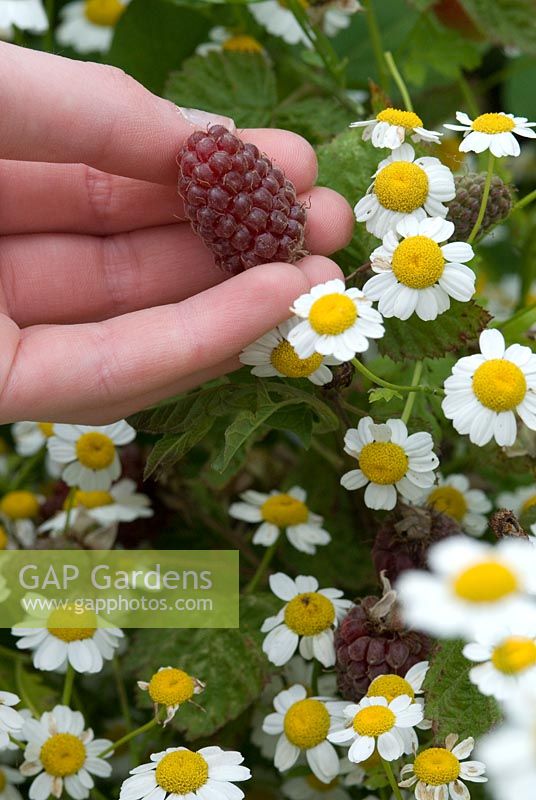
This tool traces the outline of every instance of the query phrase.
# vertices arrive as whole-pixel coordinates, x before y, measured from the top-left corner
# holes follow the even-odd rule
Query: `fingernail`
[[[232,132],[236,131],[236,126],[234,122],[231,118],[207,112],[202,110],[177,106],[178,110],[186,121],[190,124],[198,128],[206,128],[212,125],[221,125],[227,128]]]

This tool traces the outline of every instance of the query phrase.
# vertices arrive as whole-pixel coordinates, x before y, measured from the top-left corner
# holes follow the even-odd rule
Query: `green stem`
[[[34,717],[39,718],[40,715],[28,694],[24,685],[24,668],[23,663],[20,659],[15,662],[15,679],[18,693],[23,703],[32,713]]]
[[[378,76],[379,82],[383,90],[387,93],[388,87],[389,73],[386,62],[380,29],[377,20],[372,0],[365,0],[364,4],[366,13],[365,13],[368,29],[370,42],[372,47],[378,72]]]
[[[395,384],[384,380],[370,371],[369,369],[356,358],[352,359],[352,363],[356,368],[360,372],[372,382],[380,386],[397,391],[406,392],[424,392],[432,395],[443,396],[445,393],[443,389],[424,385],[414,385],[408,386]]]
[[[342,468],[344,461],[330,449],[321,444],[318,440],[314,439],[311,442],[311,448],[324,458],[334,469],[338,471]]]
[[[68,706],[69,706],[71,699],[75,675],[75,670],[69,662],[67,668],[62,696],[62,704]]]
[[[10,733],[9,737],[11,741],[15,744],[23,751],[26,749],[26,743],[16,738],[12,735]]]
[[[132,727],[132,720],[127,693],[122,676],[120,661],[118,657],[114,655],[112,663],[117,692],[119,698],[122,715],[128,730]],[[137,763],[136,754],[137,756],[137,750],[134,742],[131,742],[129,747],[133,761]]]
[[[386,62],[398,88],[402,97],[405,107],[407,111],[413,112],[413,106],[409,92],[405,83],[397,67],[391,52],[387,51],[384,55]]]
[[[401,418],[403,422],[407,425],[408,421],[411,416],[416,398],[416,392],[410,392],[407,397]],[[418,361],[415,365],[411,386],[418,386],[422,373],[423,367],[423,361]]]
[[[120,748],[124,744],[128,742],[132,739],[149,731],[159,724],[159,719],[155,717],[149,721],[149,722],[120,738],[98,754],[97,758],[102,758],[108,754]]]
[[[44,448],[42,448],[31,456],[25,459],[24,460],[21,466],[15,474],[8,488],[9,491],[15,491],[25,484],[26,478],[30,475],[34,468],[40,464],[44,455]]]
[[[67,498],[66,507],[66,515],[65,522],[63,530],[63,537],[67,536],[69,532],[71,516],[74,505],[77,490],[76,487],[71,487]]]
[[[54,38],[55,16],[55,0],[46,0],[46,8],[49,24],[48,29],[44,35],[44,45],[46,50],[51,53],[54,51],[54,44],[55,46]]]
[[[91,796],[96,800],[107,800],[106,796],[95,787],[93,787],[90,791]]]
[[[526,195],[515,203],[510,213],[520,210],[536,200],[536,189]]]
[[[244,594],[250,594],[255,590],[270,564],[275,554],[279,543],[280,533],[275,542],[267,548],[261,561],[253,577],[244,590]]]
[[[457,81],[468,108],[472,116],[475,117],[479,116],[480,110],[473,90],[469,82],[462,73]]]
[[[312,696],[318,696],[318,682],[320,671],[320,663],[315,659],[313,662],[313,667],[311,679],[311,692]]]
[[[394,797],[398,800],[403,800],[402,795],[399,788],[397,783],[390,763],[382,758],[381,759],[382,764],[390,785],[393,791]]]
[[[467,241],[470,245],[474,241],[480,229],[485,213],[489,196],[494,168],[495,158],[491,152],[489,154],[487,171],[482,198],[478,215]]]

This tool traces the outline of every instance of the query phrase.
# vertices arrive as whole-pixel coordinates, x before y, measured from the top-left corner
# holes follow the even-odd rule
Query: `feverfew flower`
[[[12,707],[19,703],[20,699],[16,694],[5,691],[0,691],[0,750],[6,748],[10,743],[10,734],[18,738],[18,734],[23,726],[24,722],[23,716]]]
[[[464,132],[464,137],[459,148],[461,152],[472,152],[480,153],[488,149],[495,157],[520,156],[520,147],[514,135],[530,138],[536,138],[536,133],[531,129],[536,126],[536,122],[528,122],[526,117],[517,117],[503,112],[495,113],[487,113],[480,115],[472,121],[465,112],[456,112],[456,118],[460,124],[445,124],[444,127],[453,130]]]
[[[342,599],[342,591],[333,588],[318,589],[319,584],[315,577],[307,576],[299,576],[294,580],[282,573],[275,573],[269,580],[271,591],[286,603],[276,616],[267,618],[261,628],[261,632],[268,633],[263,643],[263,650],[271,662],[277,666],[281,666],[291,659],[299,645],[299,651],[302,657],[308,660],[315,658],[326,668],[335,665],[334,629],[352,604],[351,601]]]
[[[215,26],[209,32],[209,41],[200,45],[198,45],[195,52],[199,55],[206,55],[211,52],[218,52],[222,51],[246,53],[251,54],[260,54],[264,52],[262,46],[256,39],[251,36],[246,34],[234,33],[230,30],[222,26]]]
[[[311,47],[311,43],[291,10],[277,0],[263,0],[248,7],[255,20],[271,34],[280,37],[290,45],[299,44]],[[312,8],[308,10],[314,22],[321,25],[325,34],[331,37],[335,35],[350,24],[350,17],[357,11],[361,9],[361,4],[356,0],[333,0],[324,4],[327,8],[318,9]]]
[[[451,238],[454,232],[454,224],[439,217],[419,219],[408,217],[397,223],[396,232],[391,230],[384,236],[382,246],[373,251],[370,258],[372,271],[377,273],[364,284],[363,291],[368,298],[378,302],[378,310],[386,317],[397,317],[403,320],[407,319],[414,313],[422,320],[433,320],[450,308],[450,297],[466,303],[475,293],[475,273],[465,264],[475,256],[471,245],[461,242],[442,243]]]
[[[338,708],[342,703],[330,703],[321,698],[309,697],[306,688],[296,683],[288,689],[280,692],[274,699],[275,712],[268,715],[263,722],[263,731],[268,734],[279,736],[276,748],[274,760],[275,767],[281,772],[292,768],[303,752],[308,764],[315,776],[324,784],[329,784],[339,772],[339,758],[334,746],[326,739],[333,725],[329,707]]]
[[[94,739],[92,728],[84,729],[85,722],[82,714],[63,705],[57,705],[52,711],[43,713],[39,720],[29,719],[24,722],[23,736],[27,743],[24,754],[25,760],[19,769],[23,776],[37,776],[30,786],[29,793],[30,800],[47,800],[51,795],[56,798],[60,798],[64,791],[75,800],[83,800],[88,797],[94,785],[92,774],[105,778],[110,776],[113,768],[99,754],[112,744],[107,739]]]
[[[445,514],[456,520],[464,531],[474,536],[482,536],[488,525],[486,514],[491,511],[492,504],[483,491],[470,488],[470,482],[466,476],[459,474],[452,474],[445,478],[438,474],[438,485],[433,487],[422,500],[422,504],[428,505],[437,511]]]
[[[124,12],[130,0],[74,0],[63,7],[60,12],[61,21],[56,30],[56,36],[59,43],[63,46],[69,46],[81,53],[100,52],[106,52],[110,47],[114,32],[115,26]]]
[[[292,329],[301,322],[299,318],[294,317],[279,325],[243,350],[239,357],[242,364],[253,366],[251,373],[259,377],[269,377],[306,378],[316,385],[324,385],[330,382],[333,377],[328,365],[337,365],[341,362],[331,356],[323,356],[318,353],[314,353],[307,358],[300,358],[288,340],[288,336]]]
[[[423,720],[423,711],[421,705],[414,703],[406,694],[395,698],[390,703],[383,697],[364,697],[359,704],[350,704],[343,709],[343,717],[337,730],[330,732],[328,738],[333,743],[349,746],[348,757],[351,762],[361,763],[369,758],[376,748],[383,759],[387,761],[397,760],[405,753],[411,753],[417,741],[414,727]]]
[[[419,221],[428,216],[445,218],[448,210],[444,203],[455,198],[454,178],[450,170],[435,157],[422,157],[415,160],[415,152],[412,146],[406,143],[391,152],[390,156],[381,162],[366,195],[356,205],[354,209],[357,222],[365,222],[368,231],[379,238],[383,238],[389,230],[394,230],[399,222],[408,217]]]
[[[534,485],[519,488],[512,492],[505,492],[500,494],[497,498],[497,506],[512,510],[516,515],[520,516],[536,508],[536,485]],[[532,534],[536,534],[536,522],[530,526]]]
[[[335,279],[322,284],[314,286],[311,291],[298,297],[291,309],[301,320],[288,334],[288,340],[299,357],[303,359],[310,358],[315,353],[327,356],[333,356],[341,361],[351,360],[356,354],[366,351],[369,346],[369,339],[378,339],[383,337],[384,331],[381,314],[373,308],[370,300],[365,297],[362,291],[356,288],[346,289],[342,280]]]
[[[536,430],[536,356],[529,347],[514,344],[506,348],[503,336],[496,328],[483,331],[479,340],[481,353],[460,358],[454,366],[451,375],[444,383],[446,395],[441,406],[446,417],[452,420],[455,430],[461,434],[468,434],[471,442],[480,446],[487,444],[493,437],[499,446],[509,446],[514,444],[517,433],[515,411],[530,430]]]
[[[290,543],[298,550],[310,554],[315,554],[317,545],[327,545],[331,540],[330,534],[322,528],[323,518],[311,512],[306,504],[306,493],[301,487],[295,486],[285,493],[275,491],[267,494],[249,490],[241,495],[242,502],[233,503],[229,509],[229,514],[236,519],[260,524],[253,537],[253,544],[259,544],[267,547],[273,544],[284,530]]]
[[[172,719],[182,704],[192,701],[193,696],[203,692],[205,684],[182,670],[174,667],[169,666],[160,668],[157,672],[153,674],[149,682],[141,681],[137,682],[138,687],[144,691],[147,691],[154,705],[155,717],[161,705],[166,708],[167,715],[163,723],[164,727]]]
[[[407,427],[401,420],[391,419],[384,424],[375,424],[370,416],[360,420],[357,429],[349,429],[345,436],[345,452],[358,460],[358,468],[345,473],[341,479],[341,485],[348,490],[355,490],[367,486],[364,497],[365,503],[369,508],[390,510],[395,507],[398,493],[407,500],[416,501],[422,496],[423,491],[431,487],[435,480],[434,470],[440,462],[433,452],[433,441],[430,433],[420,432],[408,435]]]
[[[412,764],[406,764],[402,769],[400,774],[403,779],[398,785],[403,788],[415,788],[415,800],[429,800],[433,798],[440,800],[447,800],[449,793],[452,800],[470,800],[470,793],[463,781],[467,780],[480,783],[488,781],[484,774],[486,767],[484,763],[477,761],[464,761],[471,753],[474,747],[474,739],[470,737],[456,744],[458,737],[454,733],[445,738],[445,748],[437,747],[427,748],[419,753]]]
[[[31,456],[40,451],[46,444],[49,438],[53,435],[54,429],[54,424],[49,422],[42,422],[23,421],[12,424],[11,428],[11,432],[15,442],[15,450],[20,456],[27,457]],[[50,476],[56,478],[61,475],[61,465],[57,464],[47,452],[46,463],[46,470]]]
[[[84,491],[107,491],[111,485],[121,474],[121,466],[116,447],[130,443],[136,437],[136,431],[124,420],[112,424],[95,427],[91,426],[66,424],[55,424],[53,436],[49,438],[47,444],[50,455],[58,462],[66,465],[61,478],[70,486],[75,486]]]
[[[458,636],[474,637],[485,626],[502,626],[510,618],[526,613],[530,603],[525,594],[536,594],[536,548],[529,542],[512,538],[504,539],[494,546],[466,537],[456,536],[440,542],[431,547],[428,554],[428,562],[431,572],[416,570],[407,571],[399,577],[396,588],[403,618],[407,625],[439,637],[454,638]]]
[[[81,527],[86,529],[89,525],[96,524],[106,526],[115,523],[131,522],[140,518],[150,518],[154,513],[150,506],[150,499],[146,495],[136,492],[136,483],[130,479],[122,479],[111,487],[109,491],[88,491],[76,490],[70,514],[69,524],[73,528]],[[50,531],[54,534],[59,534],[64,531],[67,519],[67,510],[63,510],[49,519],[39,527],[39,532],[46,532]],[[71,501],[67,497],[66,506]]]
[[[378,113],[375,119],[351,123],[350,127],[363,127],[363,137],[364,141],[371,140],[373,147],[396,149],[404,143],[406,136],[412,133],[411,139],[416,142],[422,141],[440,144],[442,134],[424,128],[422,119],[414,112],[389,107]]]
[[[235,786],[233,782],[248,780],[251,776],[250,770],[242,765],[243,757],[238,751],[223,751],[219,746],[207,746],[196,752],[183,747],[172,748],[150,755],[150,761],[129,771],[131,776],[123,782],[120,792],[120,800],[144,800],[149,797],[153,800],[174,799],[180,797],[203,800],[241,800],[244,796],[242,790]]]
[[[0,500],[0,520],[8,537],[16,546],[21,545],[25,548],[31,548],[35,542],[36,534],[36,521],[39,516],[44,497],[27,490],[17,490],[6,493]]]
[[[504,627],[494,626],[478,631],[474,641],[464,647],[463,654],[468,660],[479,663],[470,670],[470,679],[483,695],[495,697],[498,701],[508,701],[517,693],[528,687],[536,691],[536,609],[531,609],[530,613],[511,619]]]
[[[12,26],[38,34],[45,32],[48,28],[48,19],[43,5],[42,0],[3,0],[0,3],[0,27],[7,32],[11,31]]]
[[[19,770],[13,768],[5,765],[0,765],[0,800],[22,800],[22,796],[19,791],[15,787],[23,782],[25,777],[20,774]]]
[[[409,697],[424,708],[424,698],[417,695],[423,695],[423,686],[429,667],[429,661],[423,661],[417,663],[409,669],[404,677],[394,674],[383,674],[373,679],[368,688],[366,695],[368,697],[383,697],[389,702],[400,696],[405,695]],[[432,723],[427,720],[423,720],[416,726],[421,729],[427,729],[431,728]]]
[[[12,635],[21,638],[17,642],[17,648],[25,650],[31,650],[33,654],[33,664],[36,669],[45,671],[64,670],[69,663],[77,673],[98,673],[103,667],[104,661],[112,658],[123,637],[121,629],[109,626],[92,611],[85,609],[56,609],[50,612],[44,599],[42,603],[34,602],[32,614],[27,616],[21,624],[12,628]],[[42,627],[38,626],[42,619]]]

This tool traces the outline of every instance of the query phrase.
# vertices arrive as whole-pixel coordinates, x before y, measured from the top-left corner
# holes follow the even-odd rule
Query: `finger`
[[[21,327],[44,323],[66,323],[95,321],[145,308],[182,300],[222,281],[225,276],[215,265],[211,254],[187,225],[175,225],[136,231],[105,238],[73,235],[34,234],[29,236],[5,236],[0,238],[0,278],[10,314]],[[352,213],[343,198],[327,189],[316,188],[307,196],[309,204],[306,247],[313,252],[324,255],[345,245],[353,222]]]
[[[206,128],[210,123],[207,115],[188,120],[172,103],[152,94],[132,78],[116,68],[105,65],[76,61],[0,42],[0,96],[2,103],[2,124],[0,128],[0,152],[5,159],[62,163],[83,163],[105,172],[157,183],[174,184],[177,178],[176,155],[185,139],[197,128]],[[316,173],[316,160],[311,146],[299,136],[281,131],[246,131],[241,132],[242,138],[255,143],[278,161],[279,166],[303,189],[313,184]]]
[[[208,369],[240,352],[245,346],[288,317],[290,306],[297,296],[309,290],[310,282],[302,271],[290,265],[276,263],[251,269],[219,285],[177,304],[142,310],[102,322],[85,325],[35,326],[19,332],[14,322],[6,317],[0,317],[0,337],[3,344],[0,358],[1,422],[16,419],[44,419],[55,421],[74,417],[79,410],[94,404],[120,404],[130,397],[164,389],[172,383],[200,370]]]

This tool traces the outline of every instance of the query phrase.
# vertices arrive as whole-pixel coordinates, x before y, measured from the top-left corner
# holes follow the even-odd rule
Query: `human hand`
[[[27,419],[95,424],[113,421],[155,402],[238,368],[238,352],[287,317],[292,301],[316,283],[342,276],[338,267],[325,256],[348,243],[354,219],[346,200],[330,189],[312,188],[316,177],[316,159],[311,146],[299,136],[282,130],[254,129],[240,134],[270,156],[294,183],[303,201],[309,201],[307,247],[314,254],[293,266],[280,263],[260,266],[225,281],[208,251],[185,222],[176,187],[176,156],[184,140],[197,128],[206,128],[210,120],[189,121],[173,104],[153,95],[119,70],[103,65],[79,62],[0,43],[0,94],[2,101],[0,159],[0,422]]]

